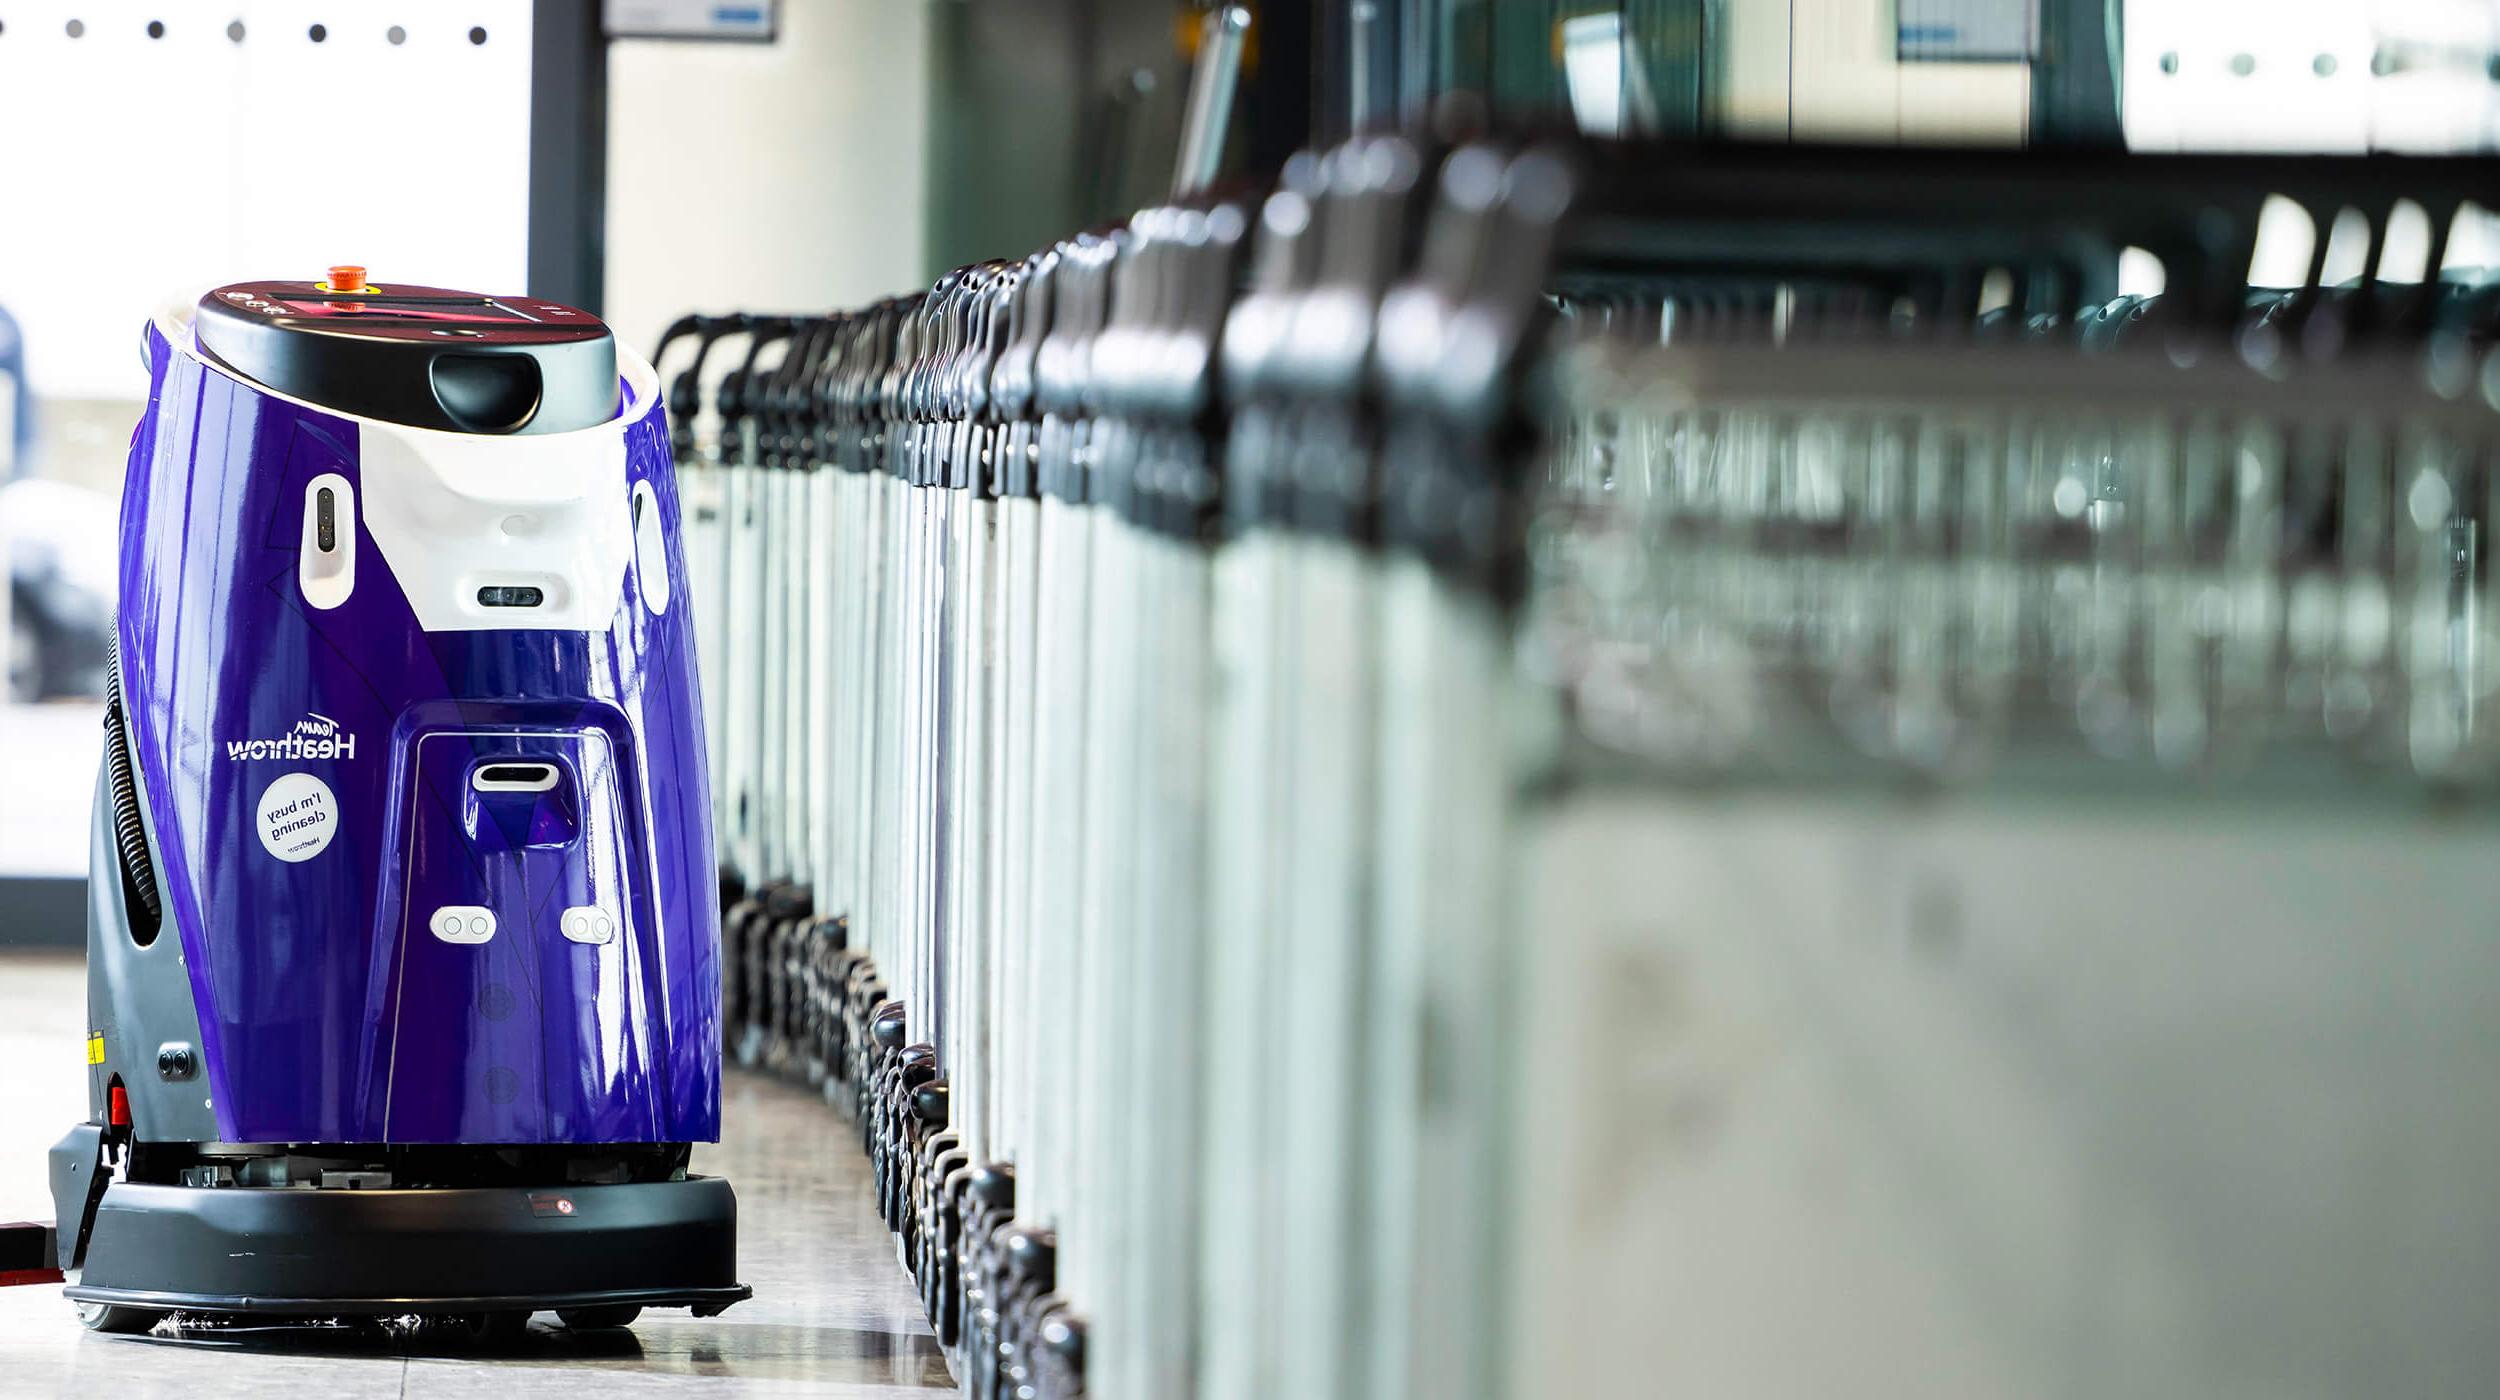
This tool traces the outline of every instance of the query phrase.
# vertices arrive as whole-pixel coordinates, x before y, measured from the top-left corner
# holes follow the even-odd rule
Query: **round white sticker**
[[[320,854],[334,838],[338,817],[334,794],[322,780],[307,772],[285,774],[271,783],[260,800],[258,815],[258,835],[267,852],[285,862],[301,862]]]

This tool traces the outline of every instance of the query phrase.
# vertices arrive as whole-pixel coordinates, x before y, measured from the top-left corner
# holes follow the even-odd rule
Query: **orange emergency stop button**
[[[323,290],[335,292],[362,292],[368,290],[366,283],[366,267],[351,265],[339,265],[328,268],[329,276],[327,282],[323,284]]]

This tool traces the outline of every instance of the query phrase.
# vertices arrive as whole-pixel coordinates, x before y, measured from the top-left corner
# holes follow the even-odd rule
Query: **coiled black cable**
[[[107,702],[105,714],[107,780],[112,804],[113,833],[132,939],[141,947],[152,943],[161,925],[161,906],[138,799],[129,750],[118,664],[118,626],[116,622],[107,657]]]

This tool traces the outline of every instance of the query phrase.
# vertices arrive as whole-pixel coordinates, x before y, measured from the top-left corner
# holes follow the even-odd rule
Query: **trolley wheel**
[[[626,1328],[636,1321],[643,1309],[638,1305],[611,1305],[558,1310],[558,1318],[566,1328],[575,1331]]]
[[[88,1330],[104,1334],[134,1335],[147,1333],[167,1315],[164,1311],[121,1305],[79,1301],[74,1304],[81,1323]]]

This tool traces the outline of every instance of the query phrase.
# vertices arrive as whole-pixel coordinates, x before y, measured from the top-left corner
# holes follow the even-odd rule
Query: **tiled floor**
[[[733,1075],[728,1088],[724,1145],[697,1151],[697,1169],[729,1177],[741,1196],[741,1271],[757,1296],[718,1317],[695,1321],[682,1312],[648,1313],[630,1334],[569,1335],[543,1317],[518,1347],[486,1356],[414,1338],[337,1337],[302,1329],[250,1340],[131,1339],[84,1333],[55,1287],[0,1288],[0,1398],[107,1395],[119,1400],[265,1400],[272,1395],[316,1395],[328,1400],[597,1396],[894,1397],[943,1393],[950,1385],[936,1345],[874,1208],[864,1161],[831,1113],[811,1096],[776,1084]],[[0,955],[0,1220],[43,1218],[49,1211],[43,1152],[86,1108],[78,1055],[83,1036],[82,970],[76,959]]]

